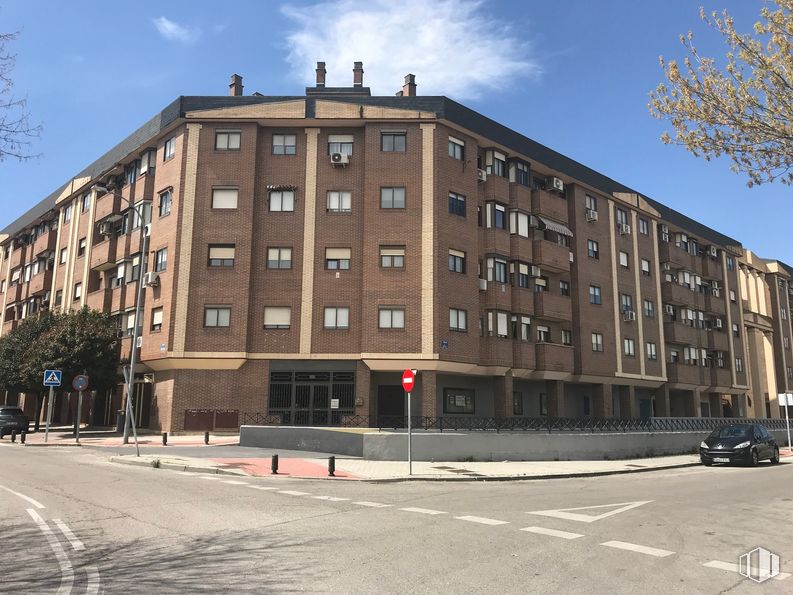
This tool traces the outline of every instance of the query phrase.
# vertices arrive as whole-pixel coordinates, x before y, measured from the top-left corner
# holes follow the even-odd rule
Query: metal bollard
[[[12,443],[16,442],[16,430],[12,430],[11,435],[11,441]]]
[[[162,442],[163,446],[167,446],[168,436],[167,432],[163,432],[162,435]]]
[[[206,431],[204,434],[204,444],[207,445],[209,444],[209,431]]]
[[[272,454],[271,464],[271,468],[272,474],[277,474],[278,472],[278,458],[279,458],[277,454],[273,455]]]
[[[328,476],[333,477],[335,477],[335,456],[330,456],[328,459]]]
[[[20,436],[20,440],[21,444],[25,444],[26,440],[26,432],[24,431],[22,431]]]

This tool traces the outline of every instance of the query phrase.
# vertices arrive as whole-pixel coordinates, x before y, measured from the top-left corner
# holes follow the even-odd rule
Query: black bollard
[[[12,430],[11,435],[11,441],[12,443],[16,442],[16,430]]]
[[[163,432],[162,435],[162,442],[163,446],[167,446],[168,435],[167,432]]]
[[[335,477],[335,456],[330,456],[328,459],[328,475],[331,477]]]
[[[278,455],[276,454],[272,455],[271,464],[271,468],[272,474],[277,474],[278,472]]]
[[[25,444],[26,440],[26,432],[23,430],[21,433],[20,438],[21,444]]]
[[[204,444],[207,445],[209,444],[209,431],[206,431],[204,434]]]

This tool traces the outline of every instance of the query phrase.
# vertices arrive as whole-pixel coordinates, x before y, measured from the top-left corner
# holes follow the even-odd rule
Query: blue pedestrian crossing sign
[[[44,375],[44,381],[43,383],[45,387],[60,387],[62,378],[62,370],[45,370]]]

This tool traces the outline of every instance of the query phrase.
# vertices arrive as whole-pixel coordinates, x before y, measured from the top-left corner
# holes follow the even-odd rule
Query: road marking
[[[80,551],[85,550],[84,544],[77,538],[66,524],[60,519],[53,519],[54,524],[55,523],[72,546],[75,551]]]
[[[246,484],[246,486],[253,489],[262,490],[276,490],[279,488],[275,487],[270,487],[260,486],[256,485]]]
[[[201,474],[200,479],[211,480],[220,480],[221,478],[216,476],[208,475],[202,475]]]
[[[234,485],[247,485],[247,483],[242,481],[234,480],[223,480],[223,483]]]
[[[34,509],[27,509],[27,511],[44,535],[52,550],[58,562],[61,573],[61,583],[57,593],[60,595],[68,595],[71,593],[74,581],[74,573],[72,565],[66,553],[57,538],[43,518]]]
[[[348,498],[339,497],[327,496],[313,496],[312,498],[320,500],[333,501],[331,502],[347,501],[350,499]]]
[[[356,502],[353,502],[353,504],[369,507],[378,508],[388,507],[392,506],[392,505],[373,502],[365,501],[360,501]]]
[[[532,511],[526,514],[531,514],[589,523],[603,519],[632,509],[654,501],[637,501],[635,502],[627,502],[563,509]],[[600,509],[618,507],[614,510],[597,515],[581,514],[573,511]]]
[[[582,537],[585,535],[563,531],[541,527],[532,526],[519,529],[522,531],[557,537],[570,540]]]
[[[739,569],[738,564],[714,560],[701,564],[705,567],[739,573]],[[773,578],[776,580],[784,580],[790,577],[791,573],[781,572]]]
[[[414,507],[409,507],[405,508],[401,508],[398,510],[417,513],[421,514],[434,515],[446,514],[446,511],[441,511],[429,509]]]
[[[657,557],[666,557],[674,554],[675,552],[625,542],[619,541],[608,541],[600,544],[604,546],[620,549]]]
[[[87,576],[86,595],[96,595],[99,593],[100,581],[100,577],[98,569],[96,566],[86,566],[85,569]]]
[[[457,520],[460,520],[487,525],[497,525],[508,524],[508,522],[499,520],[475,516],[462,516],[458,517],[453,517]]]
[[[283,490],[278,492],[278,493],[295,496],[303,496],[310,495],[309,493],[298,491],[287,490]]]
[[[43,509],[46,507],[40,503],[32,498],[29,497],[4,486],[0,485],[0,489],[1,488],[25,500],[34,506],[38,509]]]

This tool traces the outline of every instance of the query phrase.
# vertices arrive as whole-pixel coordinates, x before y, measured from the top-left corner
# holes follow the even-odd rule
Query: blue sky
[[[125,3],[90,0],[67,2],[32,0],[0,0],[0,31],[22,30],[12,49],[17,55],[16,94],[27,96],[32,117],[45,127],[33,150],[41,156],[28,162],[0,161],[0,227],[5,226],[180,95],[225,95],[231,72],[244,75],[245,93],[300,94],[313,79],[313,64],[320,59],[328,63],[328,85],[349,85],[353,60],[364,61],[364,81],[377,94],[394,94],[408,71],[417,74],[418,94],[445,94],[736,239],[759,254],[793,263],[788,227],[793,214],[792,189],[779,183],[747,189],[744,178],[731,172],[727,161],[707,162],[658,140],[666,125],[651,118],[647,109],[648,93],[662,78],[657,56],[683,58],[678,35],[692,28],[702,54],[724,55],[720,38],[699,22],[698,9],[731,11],[739,28],[747,31],[758,16],[762,0],[533,0],[499,1],[437,0],[290,2],[239,1],[222,3],[199,0]]]

